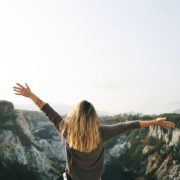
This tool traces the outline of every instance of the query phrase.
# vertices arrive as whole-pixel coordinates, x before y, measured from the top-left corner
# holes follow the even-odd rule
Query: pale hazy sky
[[[115,0],[111,1],[103,0],[70,0],[5,0],[0,2],[0,60],[1,64],[0,73],[0,99],[11,101],[15,104],[33,104],[31,100],[24,97],[15,95],[12,88],[17,82],[23,85],[27,82],[33,92],[43,100],[50,104],[57,103],[63,103],[69,105],[73,105],[84,99],[93,103],[96,109],[117,113],[132,111],[139,112],[146,114],[170,112],[180,108],[180,1],[176,0],[151,0],[147,1],[141,0]]]

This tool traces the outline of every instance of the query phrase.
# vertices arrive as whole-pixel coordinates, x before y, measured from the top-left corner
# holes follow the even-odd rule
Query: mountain
[[[57,104],[53,104],[49,103],[49,105],[53,107],[58,113],[64,115],[68,113],[73,107],[72,105],[67,105],[60,103]],[[40,109],[34,104],[16,104],[14,105],[16,109],[28,110],[33,111],[40,111]],[[116,114],[114,113],[113,113],[106,111],[101,111],[97,110],[98,115],[103,116],[112,116]]]
[[[118,180],[120,177],[125,180],[129,179],[136,180],[165,180],[169,179],[180,180],[180,114],[160,114],[159,116],[153,115],[154,116],[137,114],[119,114],[114,116],[107,116],[100,119],[102,124],[113,124],[126,121],[139,119],[144,120],[151,120],[158,117],[167,117],[167,120],[175,123],[176,128],[174,129],[166,130],[158,126],[152,126],[150,127],[133,129],[110,139],[105,144],[105,172],[102,178],[104,180]],[[61,138],[53,125],[42,112],[25,110],[15,108],[12,102],[4,101],[0,101],[0,179],[13,179],[54,180],[62,173],[66,158],[65,149],[65,144],[61,142]]]
[[[173,113],[180,114],[180,109],[176,109],[176,110],[171,113]]]
[[[106,155],[105,159],[106,165],[108,165],[110,169],[115,169],[128,174],[134,180],[164,180],[173,179],[180,180],[180,114],[162,114],[158,116],[159,117],[167,117],[167,120],[175,123],[176,128],[167,130],[159,126],[152,126],[144,128],[136,129],[127,132],[121,135],[111,139],[108,143],[106,149]],[[156,116],[144,116],[140,118],[143,120],[150,120],[156,118]],[[118,118],[117,116],[112,123],[116,123]],[[119,120],[123,117],[119,116]],[[132,116],[128,118],[132,119]]]
[[[14,173],[16,174],[18,173],[13,171],[17,167],[21,168],[21,174],[24,173],[28,174],[28,172],[33,170],[37,174],[41,177],[48,177],[52,179],[56,179],[60,174],[63,170],[65,159],[65,143],[60,144],[61,139],[58,133],[50,122],[45,116],[42,112],[14,109],[14,105],[10,102],[6,101],[0,101],[0,160],[1,164],[0,168],[0,179],[4,179],[1,176],[6,171],[10,171],[10,174],[6,173],[5,179],[8,179],[7,176]],[[9,167],[9,163],[12,169],[8,169]],[[21,178],[17,176],[16,179],[21,179]],[[9,177],[10,180],[13,177]]]
[[[69,112],[73,107],[74,106],[65,105],[60,103],[56,104],[53,104],[49,103],[49,105],[53,107],[57,112],[63,115]],[[40,111],[40,110],[36,105],[32,103],[33,104],[15,104],[15,108],[25,110],[36,111]]]

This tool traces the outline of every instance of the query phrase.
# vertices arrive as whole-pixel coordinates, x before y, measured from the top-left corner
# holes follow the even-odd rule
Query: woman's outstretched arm
[[[20,95],[30,98],[41,110],[42,108],[46,103],[44,102],[38,97],[33,93],[32,92],[28,85],[27,86],[27,82],[26,84],[25,82],[26,88],[21,85],[22,84],[16,83],[19,87],[15,87],[15,86],[13,87],[15,92],[18,92],[14,94],[19,95]]]
[[[127,131],[133,129],[148,127],[154,125],[158,125],[168,130],[170,128],[175,128],[174,123],[167,121],[163,121],[167,118],[158,118],[154,120],[145,121],[139,120],[128,121],[122,122],[116,124],[106,125],[101,125],[100,127],[102,134],[104,140],[107,140],[111,138]]]
[[[30,97],[30,98],[42,111],[42,107],[47,103],[44,102],[38,97],[34,94],[32,93]]]
[[[140,126],[141,128],[148,127],[153,125],[157,125],[162,127],[168,130],[171,128],[175,128],[175,124],[174,123],[169,121],[165,121],[166,119],[166,117],[162,118],[156,118],[155,120],[145,121],[140,121]]]
[[[20,87],[13,87],[16,95],[20,95],[30,98],[40,109],[41,110],[43,111],[48,118],[54,125],[57,130],[59,130],[59,124],[62,120],[62,117],[47,103],[46,103],[43,101],[33,93],[32,92],[28,85],[27,86],[27,82],[26,84],[25,82],[26,88],[21,85],[22,84],[17,83],[17,85]]]

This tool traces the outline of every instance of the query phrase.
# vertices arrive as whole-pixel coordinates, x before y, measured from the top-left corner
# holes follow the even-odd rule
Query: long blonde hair
[[[95,149],[99,143],[100,141],[100,137],[99,128],[100,122],[98,116],[94,107],[91,103],[85,100],[83,100],[74,108],[69,113],[59,126],[59,132],[62,137],[62,141],[64,136],[65,138],[66,136],[66,140],[69,146],[70,147],[81,152],[89,152]]]

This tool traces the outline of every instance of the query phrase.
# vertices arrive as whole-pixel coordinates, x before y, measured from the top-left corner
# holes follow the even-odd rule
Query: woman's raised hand
[[[18,92],[14,94],[19,95],[21,95],[27,97],[31,97],[32,93],[33,94],[30,89],[28,85],[26,84],[28,83],[25,83],[26,87],[23,87],[21,84],[17,83],[16,84],[20,87],[14,87],[16,86],[13,87],[15,92]]]
[[[171,128],[175,128],[175,124],[174,123],[169,121],[165,121],[166,119],[166,117],[162,118],[157,118],[155,119],[156,125],[158,125],[168,130]]]

